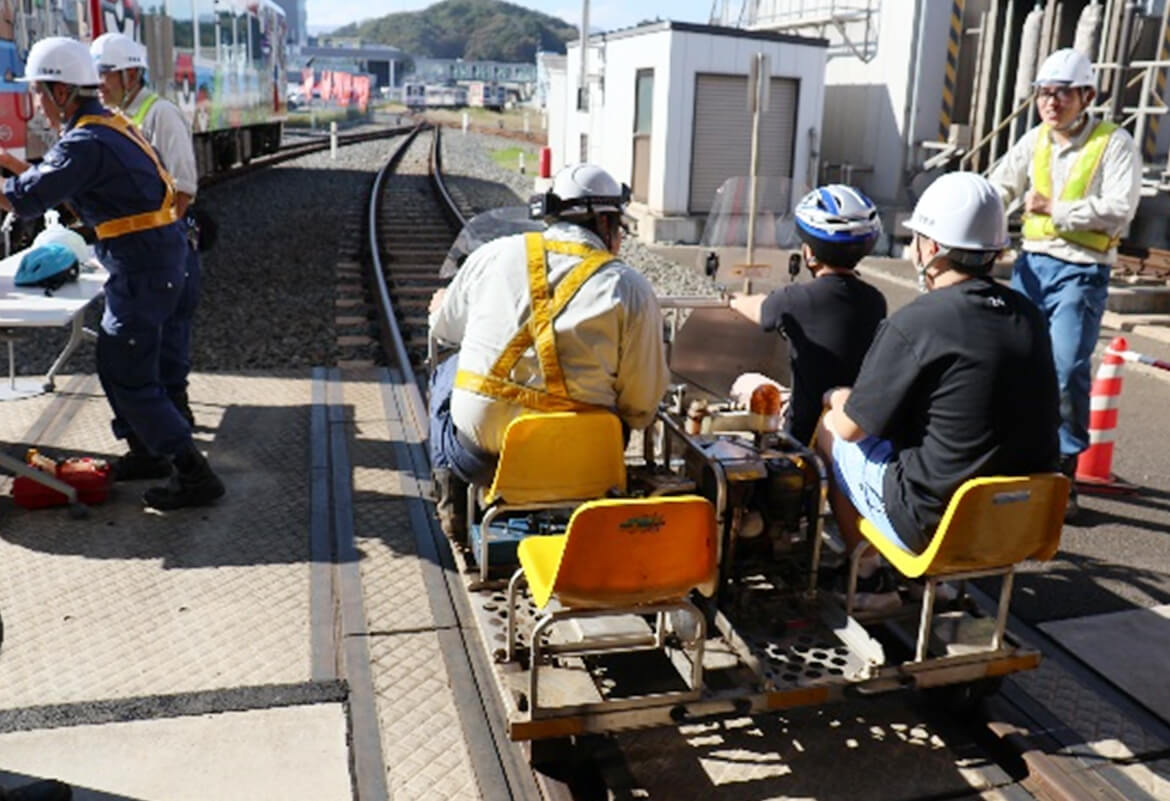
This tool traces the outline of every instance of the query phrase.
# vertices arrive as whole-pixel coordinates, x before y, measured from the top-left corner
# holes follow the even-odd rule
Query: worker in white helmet
[[[163,334],[182,296],[185,280],[188,241],[178,222],[173,181],[151,146],[125,117],[105,110],[96,96],[99,79],[89,48],[69,37],[50,37],[36,42],[30,50],[23,81],[30,83],[35,106],[62,135],[38,166],[23,165],[0,149],[0,163],[19,174],[3,182],[0,209],[15,211],[20,217],[35,217],[67,200],[97,236],[96,254],[109,273],[96,353],[98,374],[114,414],[114,434],[120,438],[133,435],[164,469],[155,475],[173,474],[169,483],[145,490],[144,504],[160,510],[209,504],[224,495],[224,486],[193,442],[191,428],[166,395],[160,369]]]
[[[816,449],[830,466],[830,503],[840,531],[850,550],[863,541],[857,515],[867,518],[885,537],[908,552],[921,553],[930,540],[954,491],[967,479],[988,475],[1020,475],[1055,470],[1058,457],[1057,430],[1059,417],[1056,381],[1046,323],[1040,311],[1022,295],[996,283],[989,275],[995,259],[1008,242],[1005,212],[998,193],[983,176],[959,171],[941,176],[924,191],[907,226],[913,233],[912,259],[928,291],[894,313],[880,326],[852,388],[837,388],[826,393],[827,410],[816,434]],[[861,561],[858,608],[885,609],[900,604],[895,583],[874,557]]]
[[[1032,299],[1048,319],[1060,391],[1062,416],[1060,429],[1061,469],[1072,478],[1078,455],[1088,447],[1089,397],[1091,382],[1091,359],[1105,308],[1111,269],[1116,259],[1117,245],[1137,212],[1141,186],[1141,158],[1131,134],[1111,122],[1096,119],[1087,112],[1095,96],[1093,72],[1087,57],[1070,48],[1056,51],[1042,63],[1035,81],[1037,110],[1042,121],[1011,148],[990,177],[1006,203],[1023,199],[1023,242],[1013,271],[1012,286]],[[1072,520],[1078,511],[1075,492],[1071,494],[1065,520]]]
[[[194,425],[187,389],[191,363],[192,332],[201,284],[201,270],[196,227],[186,214],[198,190],[198,175],[190,126],[180,109],[145,86],[146,48],[122,33],[103,33],[89,46],[100,78],[99,95],[106,108],[120,111],[130,118],[157,151],[175,183],[175,204],[180,223],[187,231],[189,243],[183,294],[175,313],[164,330],[162,346],[161,377],[168,394],[188,423]],[[124,476],[153,477],[165,471],[166,465],[151,459],[137,438],[129,438],[130,450],[118,464]]]
[[[431,334],[441,342],[461,348],[457,355],[439,365],[432,379],[430,448],[440,502],[440,522],[450,536],[463,531],[462,510],[458,508],[467,482],[490,483],[508,424],[526,411],[612,410],[629,428],[642,429],[651,423],[668,381],[660,308],[647,278],[617,258],[624,232],[623,214],[630,192],[599,166],[577,163],[558,172],[548,193],[533,198],[533,213],[550,223],[545,232],[509,236],[486,243],[468,257],[445,292],[440,289],[432,303]],[[534,332],[523,349],[514,346],[526,330]],[[532,299],[543,296],[553,300],[534,309]]]

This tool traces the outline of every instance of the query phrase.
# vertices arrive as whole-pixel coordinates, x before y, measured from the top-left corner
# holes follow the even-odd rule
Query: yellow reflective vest
[[[1066,202],[1083,199],[1101,162],[1110,136],[1118,126],[1111,122],[1101,121],[1094,127],[1069,173],[1059,199]],[[1060,230],[1056,228],[1050,215],[1025,213],[1023,223],[1023,237],[1030,240],[1061,238],[1084,247],[1104,253],[1116,246],[1120,238],[1098,231],[1074,230]],[[1032,169],[1033,190],[1053,200],[1051,169],[1052,157],[1050,126],[1041,124],[1033,154]]]

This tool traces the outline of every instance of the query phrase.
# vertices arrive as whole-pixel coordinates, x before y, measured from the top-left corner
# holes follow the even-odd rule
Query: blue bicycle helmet
[[[871,251],[882,229],[876,206],[861,191],[846,185],[835,184],[816,188],[805,196],[796,207],[795,216],[798,235],[810,247],[817,261],[828,266],[851,268]]]
[[[47,296],[67,282],[77,280],[80,270],[76,255],[67,246],[57,243],[51,243],[31,249],[24,255],[14,278],[14,285],[22,287],[43,287]]]

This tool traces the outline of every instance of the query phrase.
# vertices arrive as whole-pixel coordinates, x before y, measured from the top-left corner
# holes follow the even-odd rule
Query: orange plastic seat
[[[507,657],[514,660],[516,644],[516,604],[521,583],[527,582],[535,606],[544,610],[554,597],[560,607],[542,616],[528,637],[531,649],[529,702],[534,717],[538,715],[538,678],[542,650],[565,654],[643,650],[665,648],[665,614],[683,611],[695,621],[693,636],[684,639],[684,649],[692,647],[690,689],[682,694],[692,698],[701,688],[704,618],[687,598],[694,588],[709,596],[714,592],[718,572],[715,512],[711,502],[699,496],[685,495],[649,498],[594,500],[575,509],[565,534],[529,537],[521,541],[518,550],[520,565],[508,587]],[[551,625],[573,618],[627,615],[632,614],[657,614],[656,630],[641,637],[584,639],[578,644],[542,645],[543,634]]]

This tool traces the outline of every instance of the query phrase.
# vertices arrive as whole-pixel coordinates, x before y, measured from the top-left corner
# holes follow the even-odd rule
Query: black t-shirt
[[[863,364],[844,411],[868,434],[891,440],[897,452],[884,477],[884,498],[889,519],[908,546],[921,550],[930,539],[953,492],[968,478],[989,475],[1018,475],[1055,470],[1058,462],[1059,400],[1048,328],[1039,310],[1024,296],[983,277],[926,293],[896,312],[882,325]]]
[[[792,393],[788,410],[787,429],[794,437],[806,444],[810,441],[821,413],[823,393],[834,387],[852,385],[878,326],[888,310],[885,299],[879,290],[852,274],[829,273],[806,283],[792,284],[769,294],[761,308],[761,326],[766,331],[779,330],[789,341],[792,370]]]

